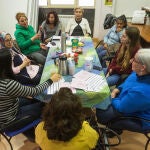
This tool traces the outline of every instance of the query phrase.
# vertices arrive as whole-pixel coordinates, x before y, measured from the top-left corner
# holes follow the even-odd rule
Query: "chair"
[[[29,115],[28,115],[26,116],[25,116],[20,119],[14,121],[7,125],[1,126],[0,130],[0,134],[4,137],[9,144],[11,149],[12,150],[13,150],[13,147],[10,140],[11,140],[13,136],[17,135],[26,131],[36,126],[41,120],[42,119],[34,119],[34,117]],[[27,125],[24,125],[25,124]]]
[[[130,120],[134,122],[137,121],[141,122],[150,123],[150,120],[134,116],[119,116],[121,117],[117,117],[108,122],[106,126],[109,128],[111,128],[113,124],[118,122],[122,120]],[[147,141],[145,145],[145,150],[148,150],[148,145],[150,141],[150,137],[149,132],[150,134],[150,129],[144,130],[138,130],[124,129],[132,132],[135,132],[140,133],[145,135],[147,139]]]

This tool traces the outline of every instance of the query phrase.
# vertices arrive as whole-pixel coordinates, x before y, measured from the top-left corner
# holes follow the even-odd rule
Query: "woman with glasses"
[[[130,59],[134,57],[136,53],[139,49],[140,47],[140,43],[139,41],[140,37],[140,33],[138,28],[134,27],[128,27],[124,32],[121,38],[121,45],[115,56],[112,60],[108,67],[109,68],[104,68],[104,72],[105,72],[108,85],[111,86],[116,85],[119,81],[122,75],[127,76],[132,72],[131,62],[130,64]]]
[[[2,45],[2,47],[4,47],[8,48],[11,53],[12,57],[12,69],[15,75],[16,80],[23,84],[28,84],[35,85],[39,84],[42,73],[42,67],[38,65],[33,64],[31,60],[29,59],[24,55],[14,46],[12,37],[11,36],[9,33],[2,32],[0,35],[1,35]]]
[[[112,119],[116,117],[123,116],[135,116],[146,119],[150,119],[150,67],[150,49],[140,49],[136,54],[131,60],[132,69],[133,71],[131,75],[125,80],[125,82],[118,87],[113,90],[111,94],[112,100],[111,104],[107,110],[105,111],[99,110],[98,108],[96,112],[98,120],[100,123],[105,124],[109,122]],[[150,129],[150,123],[146,123],[139,121],[127,120],[123,120],[125,121],[119,121],[115,123],[117,124],[113,124],[113,129],[122,131],[120,130],[126,129],[134,131],[140,131],[148,129]]]
[[[16,16],[16,18],[18,22],[16,25],[16,30],[14,34],[17,42],[19,46],[20,50],[21,48],[22,53],[29,56],[37,62],[43,65],[44,65],[46,59],[47,53],[47,49],[45,45],[46,44],[41,43],[39,39],[40,39],[41,35],[40,34],[36,34],[32,26],[30,25],[28,25],[28,19],[24,13],[17,13]]]

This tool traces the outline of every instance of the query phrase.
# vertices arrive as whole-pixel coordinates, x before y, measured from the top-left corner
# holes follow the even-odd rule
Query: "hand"
[[[26,58],[23,60],[23,66],[25,67],[30,65],[31,61],[30,59]]]
[[[103,46],[105,48],[103,49],[108,49],[108,46],[105,42]]]
[[[50,79],[54,82],[56,82],[60,80],[61,79],[61,75],[57,73],[52,73]]]
[[[33,41],[37,39],[40,39],[41,38],[41,34],[38,33],[34,35],[31,39]]]
[[[120,32],[122,29],[123,28],[118,28],[117,27],[116,32]]]
[[[111,94],[111,98],[115,98],[118,94],[119,93],[120,93],[119,89],[115,88],[112,92]]]
[[[48,48],[49,47],[45,47],[47,46],[43,43],[40,43],[40,47],[44,50],[47,50]]]

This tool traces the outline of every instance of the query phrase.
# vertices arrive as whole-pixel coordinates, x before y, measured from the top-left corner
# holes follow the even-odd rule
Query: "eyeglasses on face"
[[[134,62],[138,64],[142,64],[134,58],[132,58],[131,60],[130,58],[130,63],[133,63]]]
[[[12,38],[8,39],[3,40],[6,42],[12,42]]]

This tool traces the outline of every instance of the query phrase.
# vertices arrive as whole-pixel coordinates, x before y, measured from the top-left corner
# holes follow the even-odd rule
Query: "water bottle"
[[[74,75],[75,73],[75,64],[74,60],[70,58],[69,60],[68,58],[68,65],[69,75]]]
[[[64,32],[62,32],[61,37],[61,49],[64,54],[66,51],[66,33]]]

